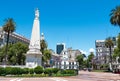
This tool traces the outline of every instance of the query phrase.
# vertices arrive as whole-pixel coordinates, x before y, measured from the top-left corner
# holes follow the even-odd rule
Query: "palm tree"
[[[117,8],[111,10],[110,16],[111,16],[110,20],[111,24],[116,26],[117,24],[120,28],[120,6],[115,7]]]
[[[9,37],[10,33],[14,32],[16,27],[14,20],[11,18],[9,18],[5,20],[5,24],[3,26],[3,31],[5,31],[7,35],[7,38],[5,52],[5,57],[4,61],[5,59],[5,65],[7,60],[7,55],[6,57],[8,49]]]
[[[112,48],[114,45],[114,44],[111,38],[110,37],[105,40],[105,45],[108,49],[109,48],[110,61],[110,62],[112,66],[112,54],[111,56],[112,52]]]
[[[41,51],[43,55],[45,49],[47,49],[47,44],[45,40],[42,40],[40,41]]]
[[[45,40],[44,39],[40,41],[40,45],[41,49],[40,50],[42,53],[42,65],[44,66],[45,59],[44,56],[44,52],[47,48],[47,44]]]
[[[43,56],[44,60],[46,63],[46,65],[49,65],[49,63],[48,63],[51,58],[51,51],[47,49],[45,50],[44,51],[44,55]]]

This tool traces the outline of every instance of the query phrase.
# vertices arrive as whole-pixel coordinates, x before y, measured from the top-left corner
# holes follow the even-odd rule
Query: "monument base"
[[[41,64],[42,62],[42,53],[39,51],[37,51],[33,50],[35,51],[29,50],[26,55],[26,67],[31,68],[35,68],[35,67],[43,65]]]

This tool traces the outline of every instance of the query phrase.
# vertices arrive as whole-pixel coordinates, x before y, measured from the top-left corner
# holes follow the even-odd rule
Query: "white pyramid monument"
[[[40,28],[39,15],[39,11],[37,8],[35,12],[35,17],[34,21],[33,26],[31,37],[30,43],[29,46],[29,50],[26,55],[26,67],[33,68],[37,66],[41,66],[42,60],[42,53],[40,51]]]

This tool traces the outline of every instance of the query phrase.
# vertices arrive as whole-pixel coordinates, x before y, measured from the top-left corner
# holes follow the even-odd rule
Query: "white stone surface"
[[[31,50],[33,48],[40,49],[40,27],[39,16],[39,12],[38,8],[35,12],[35,17],[33,25],[32,33],[29,47]]]
[[[39,15],[39,11],[40,10],[36,9],[35,14],[35,18],[33,23],[33,27],[31,37],[29,48],[29,50],[26,55],[26,66],[29,68],[33,68],[37,66],[41,66],[41,63],[42,59],[41,61],[42,55],[42,53],[40,51],[40,28]]]

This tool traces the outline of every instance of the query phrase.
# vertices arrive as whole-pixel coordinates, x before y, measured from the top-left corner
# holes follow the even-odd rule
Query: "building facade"
[[[61,56],[57,54],[51,49],[50,48],[51,54],[50,65],[51,67],[55,67],[55,63],[58,62],[62,61],[61,60],[60,58]]]
[[[78,69],[79,65],[77,61],[76,62],[76,57],[80,54],[82,53],[78,50],[73,50],[72,48],[68,48],[68,49],[63,50],[60,55],[60,61],[57,62],[56,60],[55,64],[56,68],[65,69]]]
[[[108,49],[105,45],[105,40],[97,40],[95,41],[96,53],[96,64],[100,65],[103,64],[108,64],[110,61],[110,54],[109,47]],[[112,40],[114,44],[114,47],[113,45],[111,52],[112,50],[112,55],[114,50],[114,49],[116,46],[116,38],[114,37],[113,36]]]
[[[29,44],[30,40],[26,38],[25,37],[18,34],[14,32],[15,33],[11,33],[9,39],[9,43],[13,44],[17,42],[21,42],[27,44]],[[2,47],[6,44],[7,38],[7,33],[4,32],[2,28],[0,28],[0,47]]]

